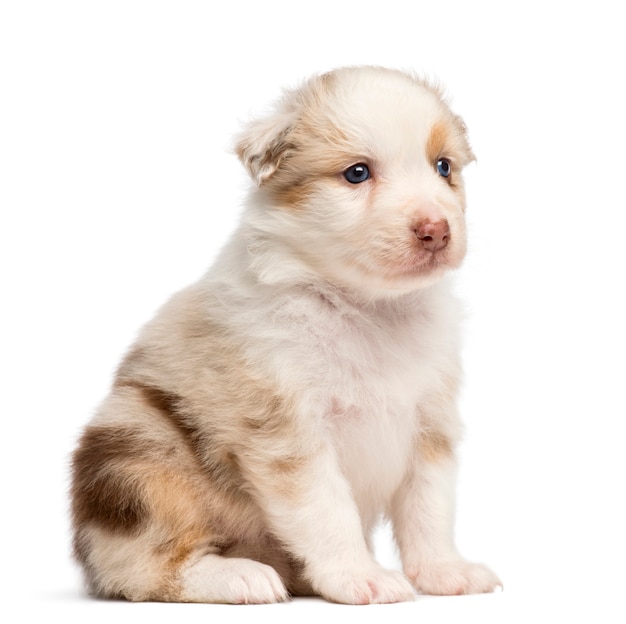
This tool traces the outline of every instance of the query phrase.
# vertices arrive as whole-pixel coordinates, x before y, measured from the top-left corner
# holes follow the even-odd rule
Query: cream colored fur
[[[342,69],[314,78],[286,95],[271,115],[245,128],[236,150],[255,183],[239,227],[213,267],[200,281],[173,297],[143,330],[119,370],[111,392],[86,430],[74,457],[73,505],[76,552],[92,592],[136,600],[259,603],[285,600],[289,596],[313,593],[344,604],[412,600],[414,587],[424,593],[445,594],[492,591],[500,582],[487,568],[463,561],[453,544],[455,449],[460,429],[456,401],[459,373],[458,307],[445,274],[461,265],[466,245],[462,167],[473,158],[462,121],[450,111],[437,90],[412,76],[395,71],[366,67]],[[369,542],[372,529],[383,515],[391,520],[405,573],[382,569],[373,559]],[[423,229],[444,221],[448,229],[443,249],[430,250]],[[355,185],[343,173],[358,162],[368,166],[371,178]],[[443,177],[437,167],[441,157],[451,164],[451,176]]]

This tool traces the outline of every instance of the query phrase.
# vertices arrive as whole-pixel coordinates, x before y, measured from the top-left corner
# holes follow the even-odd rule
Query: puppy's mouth
[[[443,270],[455,267],[457,263],[453,262],[449,250],[444,249],[433,251],[425,250],[421,249],[413,253],[408,257],[403,258],[396,267],[399,272],[407,276],[414,275],[424,275]]]
[[[425,236],[421,237],[412,236],[379,255],[376,262],[382,274],[393,281],[398,279],[405,280],[439,277],[443,272],[457,268],[461,264],[464,254],[464,246],[453,240],[449,232],[445,240],[431,239]]]

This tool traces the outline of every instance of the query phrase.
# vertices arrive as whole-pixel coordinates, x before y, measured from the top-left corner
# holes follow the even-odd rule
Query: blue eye
[[[438,174],[447,179],[450,175],[451,171],[451,165],[449,160],[445,158],[442,158],[438,160],[436,167]]]
[[[344,173],[344,177],[349,183],[354,184],[358,184],[363,182],[370,178],[370,173],[369,168],[364,164],[360,163],[352,166],[347,169]]]

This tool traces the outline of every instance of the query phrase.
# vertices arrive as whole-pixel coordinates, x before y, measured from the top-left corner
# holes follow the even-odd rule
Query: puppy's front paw
[[[417,567],[417,571],[411,571],[407,574],[420,593],[435,595],[455,595],[493,592],[498,587],[502,587],[501,581],[490,569],[481,564],[470,563],[463,560],[449,562],[431,563]]]
[[[318,592],[327,599],[334,602],[349,604],[393,603],[414,600],[414,591],[410,583],[403,574],[373,565],[366,570],[352,570],[339,573],[331,572],[325,575],[321,581],[315,584]]]

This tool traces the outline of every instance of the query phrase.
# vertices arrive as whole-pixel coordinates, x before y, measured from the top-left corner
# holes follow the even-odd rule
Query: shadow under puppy
[[[414,588],[424,593],[451,594],[492,591],[500,582],[486,567],[462,560],[453,543],[455,449],[460,429],[455,402],[459,377],[457,308],[444,274],[460,265],[466,250],[462,169],[473,157],[462,120],[451,112],[436,89],[411,75],[375,67],[343,68],[314,78],[284,96],[270,116],[250,124],[238,140],[237,153],[255,182],[239,227],[211,269],[199,282],[174,296],[146,326],[120,366],[111,391],[84,432],[73,458],[72,505],[75,553],[91,591],[100,595],[139,600],[250,603],[282,601],[290,595],[317,594],[335,602],[360,604],[412,600]],[[380,568],[371,554],[370,533],[382,514],[391,520],[405,574]]]

